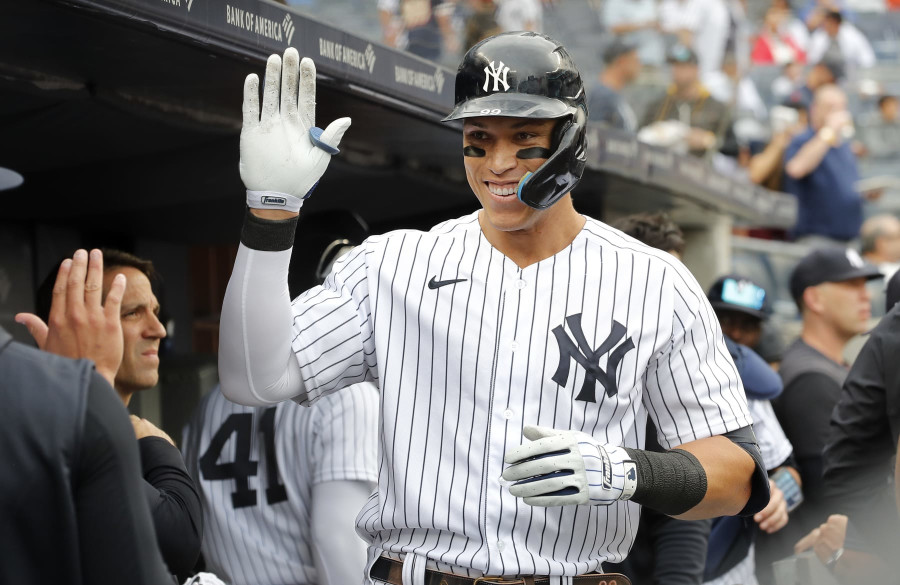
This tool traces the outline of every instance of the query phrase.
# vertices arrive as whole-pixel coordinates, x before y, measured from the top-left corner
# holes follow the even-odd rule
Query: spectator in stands
[[[900,101],[896,96],[886,95],[880,98],[878,102],[878,115],[874,122],[861,126],[861,138],[870,157],[882,159],[892,159],[900,156],[900,109]]]
[[[836,60],[841,59],[846,69],[852,72],[859,69],[866,69],[875,65],[876,59],[871,45],[862,33],[852,24],[844,20],[840,12],[832,11],[826,13],[820,28],[812,33],[807,56],[809,62],[816,63],[826,58]]]
[[[793,237],[813,243],[846,243],[857,237],[862,221],[862,197],[854,185],[859,179],[856,157],[851,149],[847,132],[852,130],[852,118],[847,109],[847,100],[843,91],[833,84],[817,89],[810,113],[810,127],[793,138],[785,153],[785,191],[797,197],[799,205],[797,223],[793,230]]]
[[[890,214],[881,214],[869,218],[863,223],[860,234],[861,246],[861,253],[864,259],[878,268],[887,280],[900,268],[900,219]]]
[[[747,165],[747,171],[750,181],[776,191],[783,191],[783,184],[784,154],[793,137],[805,130],[808,125],[808,112],[804,104],[799,101],[788,101],[784,104],[773,107],[770,112],[770,121],[771,137],[768,143],[761,149],[754,150],[755,145],[751,143],[751,156]]]
[[[731,126],[731,117],[727,106],[712,97],[707,89],[700,81],[697,54],[687,46],[678,43],[670,50],[668,60],[671,65],[672,82],[661,97],[649,104],[641,124],[642,128],[662,122],[672,120],[681,122],[686,130],[683,141],[687,149],[694,155],[701,156],[719,144],[719,136],[724,136],[724,143],[736,152],[736,145]],[[641,139],[654,142],[653,132],[641,132]]]
[[[199,555],[202,536],[202,515],[199,494],[187,471],[180,452],[169,435],[145,419],[132,415],[131,419],[140,452],[144,494],[149,504],[160,550],[171,572],[179,577],[179,581],[190,575]],[[124,348],[122,363],[115,375],[114,387],[123,404],[127,407],[133,394],[156,386],[159,379],[159,346],[167,331],[159,319],[160,306],[151,283],[158,280],[152,262],[118,250],[103,250],[104,265],[102,295],[107,296],[115,275],[121,273],[128,277],[121,308],[122,331]],[[49,319],[53,278],[50,274],[38,290],[37,319],[30,320],[29,329],[33,331]]]
[[[807,50],[809,41],[809,30],[804,21],[797,17],[793,10],[789,0],[772,0],[770,8],[780,13],[778,17],[779,23],[779,31],[780,35],[790,38],[793,43],[805,52]]]
[[[775,411],[788,438],[793,444],[802,480],[805,501],[797,510],[793,519],[797,521],[797,539],[825,521],[828,511],[824,501],[822,453],[828,438],[831,413],[838,400],[848,370],[843,356],[847,343],[856,336],[866,331],[871,313],[871,300],[866,284],[868,280],[882,277],[876,267],[867,264],[854,249],[819,248],[805,256],[794,269],[790,278],[790,290],[802,316],[802,334],[785,352],[779,372],[784,382],[784,392],[774,403]]]
[[[800,64],[805,63],[806,56],[805,51],[787,32],[782,30],[782,21],[785,17],[786,13],[782,10],[772,7],[766,13],[763,25],[758,34],[751,53],[751,59],[754,65],[777,65]]]
[[[452,24],[452,16],[455,2],[446,0],[378,0],[378,10],[385,43],[392,47],[403,49],[427,59],[438,60],[444,50],[455,56],[461,48]]]
[[[55,280],[50,326],[36,329],[35,315],[17,314],[16,321],[27,325],[44,352],[13,341],[11,335],[0,326],[0,455],[5,471],[0,477],[0,547],[3,551],[0,583],[165,584],[168,580],[142,491],[138,454],[126,411],[110,386],[123,357],[119,309],[127,281],[115,276],[105,301],[101,300],[102,258],[99,250],[81,250],[62,264]]]
[[[721,69],[730,29],[730,16],[725,0],[662,0],[659,7],[661,31],[674,36],[679,43],[693,49],[698,57],[698,64],[701,72],[705,73]]]
[[[471,47],[481,41],[502,31],[496,17],[497,7],[494,0],[468,0],[465,16],[464,43],[466,47]]]
[[[637,131],[637,118],[632,108],[620,93],[637,78],[641,69],[641,64],[636,47],[620,38],[616,38],[603,50],[602,57],[605,67],[595,84],[591,88],[588,95],[588,104],[589,118],[594,121],[604,123],[613,128],[621,129],[633,133]]]
[[[494,0],[497,6],[496,19],[501,32],[520,31],[525,30],[543,32],[543,5],[541,0]]]
[[[636,46],[641,63],[646,66],[658,67],[662,66],[665,60],[665,49],[663,36],[659,33],[660,27],[657,0],[618,0],[603,2],[602,22],[607,29],[625,42]]]
[[[768,111],[752,78],[744,74],[739,66],[735,55],[728,53],[725,57],[721,71],[709,73],[703,77],[703,82],[714,98],[723,103],[732,105],[732,113],[735,118],[745,117],[764,122],[768,116]]]
[[[814,31],[818,29],[822,26],[826,15],[830,12],[838,12],[845,16],[849,16],[848,20],[853,20],[853,14],[848,11],[846,6],[844,0],[807,0],[803,6],[799,9],[798,15],[803,21],[809,31]]]
[[[781,103],[786,101],[795,93],[805,86],[804,71],[804,67],[798,62],[791,62],[784,65],[782,72],[771,84],[770,89],[774,103]]]
[[[604,570],[625,573],[634,584],[648,585],[701,585],[711,524],[711,520],[689,521],[677,520],[648,508],[644,508],[641,513],[640,524],[634,544],[626,559],[620,564],[604,564]],[[683,253],[685,242],[680,228],[665,214],[644,214],[627,215],[611,225],[647,245],[667,252],[680,259]],[[645,444],[647,450],[664,451],[657,439],[657,428],[648,420]]]
[[[876,266],[885,278],[885,282],[873,281],[868,284],[873,301],[873,317],[882,317],[885,313],[886,283],[900,267],[900,221],[892,214],[880,214],[869,218],[863,223],[860,233],[860,251],[863,258],[868,262]]]
[[[792,448],[774,413],[770,400],[775,398],[782,392],[783,386],[778,374],[749,347],[759,342],[763,322],[771,312],[767,291],[750,280],[738,275],[728,275],[718,278],[708,292],[708,297],[722,328],[727,346],[742,379],[753,424],[764,462],[771,477],[782,469],[791,477],[784,485],[799,484],[800,478]],[[756,566],[756,545],[762,545],[767,553],[764,562],[771,562],[772,551],[768,548],[766,536],[780,532],[790,520],[785,492],[770,478],[770,503],[753,517],[755,524],[745,524],[743,519],[733,517],[714,519],[711,533],[706,571],[707,585],[751,584],[755,582],[754,574],[767,568]],[[790,554],[789,546],[776,558]],[[794,486],[790,496],[796,497],[798,486]],[[770,577],[762,582],[772,582]]]

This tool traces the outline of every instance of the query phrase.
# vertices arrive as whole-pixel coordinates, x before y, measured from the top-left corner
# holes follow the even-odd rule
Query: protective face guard
[[[562,122],[554,133],[554,143],[556,147],[552,155],[533,173],[526,174],[520,181],[517,191],[517,195],[520,201],[536,209],[545,209],[551,206],[567,193],[574,189],[581,178],[586,164],[586,131],[581,110],[575,115],[582,118],[581,122],[570,120]]]

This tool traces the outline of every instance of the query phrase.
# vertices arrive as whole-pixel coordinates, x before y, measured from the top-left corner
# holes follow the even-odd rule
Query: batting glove
[[[351,123],[350,118],[341,118],[333,122],[323,131],[315,126],[316,69],[311,59],[305,57],[301,62],[297,50],[289,47],[284,54],[284,64],[278,55],[271,55],[267,62],[261,116],[259,104],[259,80],[256,74],[248,75],[244,83],[243,122],[240,143],[240,174],[248,193],[248,203],[251,207],[297,211],[324,173],[332,156],[338,152],[337,146]]]
[[[630,499],[636,488],[636,468],[624,448],[601,444],[588,434],[574,431],[563,431],[537,426],[524,426],[523,435],[532,442],[511,449],[505,456],[505,462],[511,465],[501,474],[505,480],[517,482],[508,489],[512,495],[524,498],[525,503],[534,506],[589,505],[608,505],[618,500]]]

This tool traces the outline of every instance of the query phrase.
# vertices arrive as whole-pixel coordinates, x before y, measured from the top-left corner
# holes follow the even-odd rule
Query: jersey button
[[[516,341],[512,341],[509,346],[510,350],[514,352],[518,350],[519,349],[519,345]]]
[[[526,288],[527,284],[525,280],[519,279],[514,282],[514,285],[516,289],[521,290],[525,288]]]
[[[502,540],[497,543],[497,547],[498,551],[502,552],[505,548],[505,544]]]
[[[513,418],[514,416],[514,412],[510,409],[508,409],[504,411],[503,416],[508,420]]]

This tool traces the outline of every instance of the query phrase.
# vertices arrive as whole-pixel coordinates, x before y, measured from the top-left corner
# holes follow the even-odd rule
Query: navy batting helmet
[[[552,138],[551,155],[534,173],[527,173],[520,181],[517,191],[518,198],[531,207],[542,209],[549,207],[574,188],[582,176],[586,161],[586,133],[587,107],[583,81],[577,68],[564,47],[549,37],[535,32],[511,32],[490,37],[473,46],[464,57],[457,72],[455,90],[455,108],[443,121],[485,116],[500,116],[526,118],[559,119]]]

